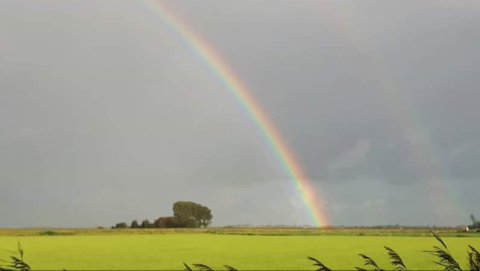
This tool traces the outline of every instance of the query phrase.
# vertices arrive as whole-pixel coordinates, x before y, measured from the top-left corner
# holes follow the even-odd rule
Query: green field
[[[0,230],[0,259],[6,259],[9,254],[8,250],[15,250],[19,240],[25,251],[25,260],[36,270],[95,270],[102,269],[117,270],[148,269],[183,270],[183,263],[204,263],[221,270],[224,263],[242,270],[262,269],[295,270],[314,270],[312,263],[305,257],[310,256],[315,257],[331,268],[344,270],[363,265],[358,253],[363,253],[369,255],[386,268],[390,268],[383,245],[393,247],[403,258],[409,269],[438,269],[432,256],[424,252],[439,243],[425,230],[404,231],[388,230],[331,230],[327,231],[296,229],[226,229],[222,230],[186,230],[182,231],[168,230],[137,230],[133,231],[91,230]],[[446,231],[442,234],[452,253],[462,265],[466,268],[466,251],[468,243],[480,249],[480,236],[476,234],[460,234],[453,231]]]

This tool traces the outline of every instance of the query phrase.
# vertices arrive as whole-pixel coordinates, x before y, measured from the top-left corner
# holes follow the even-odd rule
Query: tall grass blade
[[[446,244],[442,239],[438,233],[433,231],[430,232],[434,235],[434,236],[443,246],[447,251],[448,249],[448,248]]]
[[[458,263],[454,258],[448,251],[441,248],[437,246],[434,246],[432,251],[425,251],[435,256],[440,260],[436,262],[433,262],[437,264],[443,266],[445,271],[461,271],[460,265]]]
[[[22,247],[20,242],[18,241],[17,245],[18,249],[18,252],[20,256],[20,259],[23,260],[24,252],[23,248]]]
[[[394,270],[398,270],[399,271],[403,270],[407,270],[406,266],[403,261],[401,257],[398,254],[398,253],[391,248],[384,246],[385,250],[386,249],[390,259],[391,264],[394,266]]]
[[[432,233],[437,240],[437,241],[441,243],[444,249],[441,248],[437,246],[434,246],[432,251],[425,251],[435,256],[440,260],[436,262],[433,263],[439,264],[437,265],[443,266],[445,271],[460,271],[462,270],[459,264],[458,263],[450,253],[446,244],[439,235],[439,234],[433,231],[432,232]]]
[[[15,269],[13,270],[24,271],[30,271],[31,269],[31,267],[21,259],[18,258],[14,256],[11,256],[12,262],[13,263],[9,266]]]
[[[469,269],[472,271],[480,271],[480,254],[473,246],[469,245],[468,256],[469,265]]]
[[[215,271],[212,268],[207,265],[199,263],[200,264],[193,264],[194,267],[195,265],[196,269],[197,267],[199,271]]]
[[[380,268],[374,260],[368,256],[364,254],[360,254],[358,255],[364,259],[364,263],[366,266],[370,266],[374,267],[374,271],[385,271],[381,268]]]
[[[318,260],[316,258],[310,257],[306,257],[310,260],[314,262],[314,264],[313,265],[318,267],[319,268],[315,270],[317,271],[331,271],[331,269],[326,266]]]
[[[225,267],[227,271],[237,271],[239,270],[233,267],[228,265],[224,265],[224,267]]]
[[[189,266],[185,263],[183,263],[185,267],[185,271],[194,271],[189,267],[191,266]]]
[[[30,271],[31,267],[25,262],[23,258],[24,256],[24,252],[23,250],[20,242],[18,242],[17,245],[18,246],[17,251],[19,255],[19,257],[14,256],[10,256],[10,260],[8,261],[4,260],[0,260],[0,262],[4,262],[6,264],[1,264],[0,267],[0,271]]]

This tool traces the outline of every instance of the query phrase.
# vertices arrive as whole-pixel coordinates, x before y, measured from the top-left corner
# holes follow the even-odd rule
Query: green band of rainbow
[[[284,140],[278,130],[267,116],[260,106],[255,100],[248,89],[222,59],[213,47],[204,39],[195,33],[182,21],[177,18],[166,6],[159,2],[147,1],[147,5],[167,24],[198,57],[221,81],[225,87],[235,98],[252,120],[270,145],[276,157],[278,158],[284,169],[300,194],[305,206],[309,213],[314,224],[318,226],[323,226],[327,225],[327,217],[318,198],[314,188],[309,178],[304,172],[297,159]]]

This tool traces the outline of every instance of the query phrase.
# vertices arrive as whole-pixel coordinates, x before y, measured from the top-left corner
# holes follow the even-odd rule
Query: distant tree
[[[181,227],[197,228],[202,227],[207,227],[211,223],[212,217],[211,210],[207,207],[201,205],[197,203],[186,201],[179,201],[174,203],[173,208],[176,226]]]
[[[137,220],[133,220],[131,223],[130,228],[139,228],[139,225]]]
[[[159,228],[172,228],[176,226],[175,221],[175,217],[171,216],[172,217],[160,217],[154,221],[154,227]]]
[[[201,206],[200,211],[200,213],[197,219],[198,221],[198,225],[203,228],[208,227],[210,224],[213,217],[213,216],[210,209],[204,206]]]
[[[118,229],[122,228],[126,228],[128,227],[127,223],[123,222],[119,222],[121,223],[117,223],[114,227],[114,228],[118,228]]]
[[[144,219],[146,220],[143,220],[141,224],[141,228],[150,228],[151,226],[151,225],[148,219]]]

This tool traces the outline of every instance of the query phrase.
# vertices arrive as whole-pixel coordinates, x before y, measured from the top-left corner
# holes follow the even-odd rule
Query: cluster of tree
[[[171,217],[160,217],[152,222],[151,223],[148,219],[144,219],[140,224],[136,219],[132,221],[129,227],[132,228],[170,228],[181,227],[181,225],[177,225],[175,218],[170,216]],[[127,223],[123,223],[121,224],[125,224]],[[124,227],[127,228],[128,226]]]
[[[117,223],[113,228],[201,228],[206,227],[210,224],[213,217],[209,208],[200,204],[188,201],[179,201],[174,203],[173,208],[173,216],[161,217],[151,222],[147,219],[143,220],[140,224],[137,220],[133,220],[129,225],[125,222]]]

